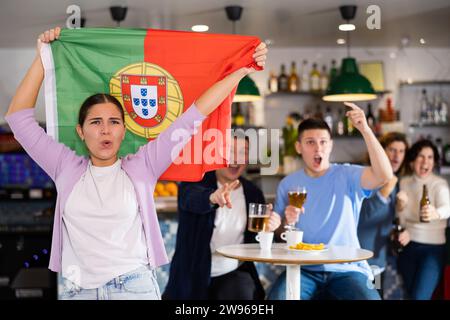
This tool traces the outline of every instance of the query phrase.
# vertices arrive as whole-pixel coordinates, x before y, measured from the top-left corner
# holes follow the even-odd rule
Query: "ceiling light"
[[[339,26],[339,30],[342,31],[352,31],[356,29],[355,25],[350,23],[346,23],[344,24],[340,24]]]
[[[426,42],[424,38],[420,38],[419,42],[420,40],[420,44],[424,45],[425,43],[426,45]]]
[[[191,27],[191,30],[195,32],[205,32],[209,30],[209,26],[205,25],[195,25]]]
[[[233,102],[249,102],[260,101],[262,98],[258,88],[253,80],[247,75],[239,82],[239,83],[234,96]],[[235,6],[229,6],[225,7],[226,14],[228,19],[233,22],[233,34],[236,34],[236,21],[240,20],[243,9],[241,6],[233,5]]]
[[[325,95],[322,99],[325,101],[331,101],[335,102],[342,101],[364,101],[376,99],[376,94],[369,80],[359,73],[356,59],[350,56],[350,33],[347,33],[347,57],[343,59],[340,69],[339,74],[332,80],[330,82]],[[340,11],[343,19],[348,21],[354,18],[356,11],[356,6],[341,6]],[[342,43],[342,39],[338,39]]]
[[[346,43],[345,39],[341,38],[337,39],[337,44],[342,45]]]

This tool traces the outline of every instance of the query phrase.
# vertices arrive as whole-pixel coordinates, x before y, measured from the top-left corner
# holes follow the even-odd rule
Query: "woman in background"
[[[416,300],[426,300],[431,299],[432,295],[442,276],[445,260],[445,245],[446,241],[445,232],[447,225],[447,220],[450,216],[450,200],[449,189],[447,181],[433,173],[433,170],[439,162],[439,155],[436,147],[430,140],[422,140],[415,143],[407,153],[406,162],[407,169],[411,170],[411,175],[401,180],[399,199],[405,199],[398,202],[398,214],[402,224],[406,230],[400,234],[399,242],[405,247],[399,256],[398,268],[403,278],[409,298]],[[427,186],[430,204],[424,206],[420,205],[424,185]]]

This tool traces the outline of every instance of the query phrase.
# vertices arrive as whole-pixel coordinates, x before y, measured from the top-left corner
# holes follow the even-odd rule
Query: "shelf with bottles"
[[[330,73],[327,72],[327,66],[323,64],[321,71],[319,71],[318,63],[313,63],[311,68],[308,67],[308,61],[304,59],[302,62],[301,71],[297,72],[296,62],[292,60],[290,73],[287,75],[285,63],[281,65],[280,73],[278,75],[273,71],[271,71],[268,81],[268,90],[270,94],[279,93],[288,93],[303,95],[314,95],[321,96],[321,93],[325,92],[328,86],[329,80],[334,78],[337,74],[336,63],[335,59],[332,62]]]
[[[450,85],[450,80],[421,80],[417,81],[402,81],[398,84],[401,86],[430,86],[439,85],[437,86],[444,85]]]
[[[272,92],[265,95],[265,98],[276,98],[290,96],[310,96],[322,99],[323,96],[325,95],[324,92],[315,92],[307,91],[309,92],[301,91],[291,92],[289,91],[285,92],[280,91],[276,92]],[[390,90],[384,90],[382,91],[376,91],[375,94],[380,97],[384,96],[383,95],[392,93],[392,91]]]
[[[411,123],[409,126],[413,128],[449,128],[450,130],[450,123],[446,122],[448,123],[440,123],[432,124],[434,123],[429,124],[425,123]]]
[[[323,64],[321,71],[319,71],[318,63],[313,63],[311,68],[309,71],[307,64],[308,64],[307,60],[303,60],[302,68],[300,73],[297,73],[296,61],[292,61],[290,74],[287,74],[285,64],[281,65],[280,73],[277,76],[274,71],[271,71],[268,81],[268,92],[265,97],[274,97],[286,95],[311,96],[321,98],[325,95],[329,82],[335,78],[338,72],[335,59],[331,63],[330,72],[327,71],[327,66]],[[375,93],[379,96],[390,93],[390,90],[376,91]]]
[[[448,108],[448,103],[444,96],[443,92],[444,91],[440,90],[434,93],[434,97],[431,101],[428,97],[429,91],[424,87],[422,87],[421,94],[418,111],[417,115],[410,125],[410,127],[417,128],[424,127],[428,128],[433,127],[449,127]]]

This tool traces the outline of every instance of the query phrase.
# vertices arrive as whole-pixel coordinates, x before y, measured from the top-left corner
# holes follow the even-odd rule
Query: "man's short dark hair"
[[[409,145],[405,134],[404,133],[396,132],[389,132],[385,134],[379,139],[380,144],[382,145],[383,149],[385,149],[391,144],[395,142],[402,142],[405,146],[406,149],[408,149]]]
[[[309,118],[305,120],[304,120],[299,124],[298,129],[298,140],[300,140],[302,133],[307,130],[319,129],[326,130],[329,134],[331,138],[331,131],[329,127],[325,121],[321,119],[313,118]]]

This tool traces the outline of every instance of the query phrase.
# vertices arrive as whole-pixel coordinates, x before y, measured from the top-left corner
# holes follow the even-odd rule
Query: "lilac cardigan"
[[[173,148],[180,145],[180,140],[171,141],[171,133],[180,128],[186,144],[197,128],[206,117],[200,113],[197,106],[193,105],[181,115],[178,119],[155,139],[143,146],[134,154],[125,156],[122,160],[122,168],[127,174],[132,182],[135,189],[146,238],[148,257],[150,266],[157,267],[169,262],[160,230],[153,197],[154,189],[158,179],[172,163],[171,152]],[[57,142],[49,136],[45,132],[38,124],[34,117],[34,107],[16,112],[5,117],[16,139],[26,151],[54,181],[58,193],[56,202],[49,269],[56,272],[61,272],[62,240],[62,214],[68,197],[76,184],[87,169],[88,158],[76,155],[74,151],[63,144]]]

